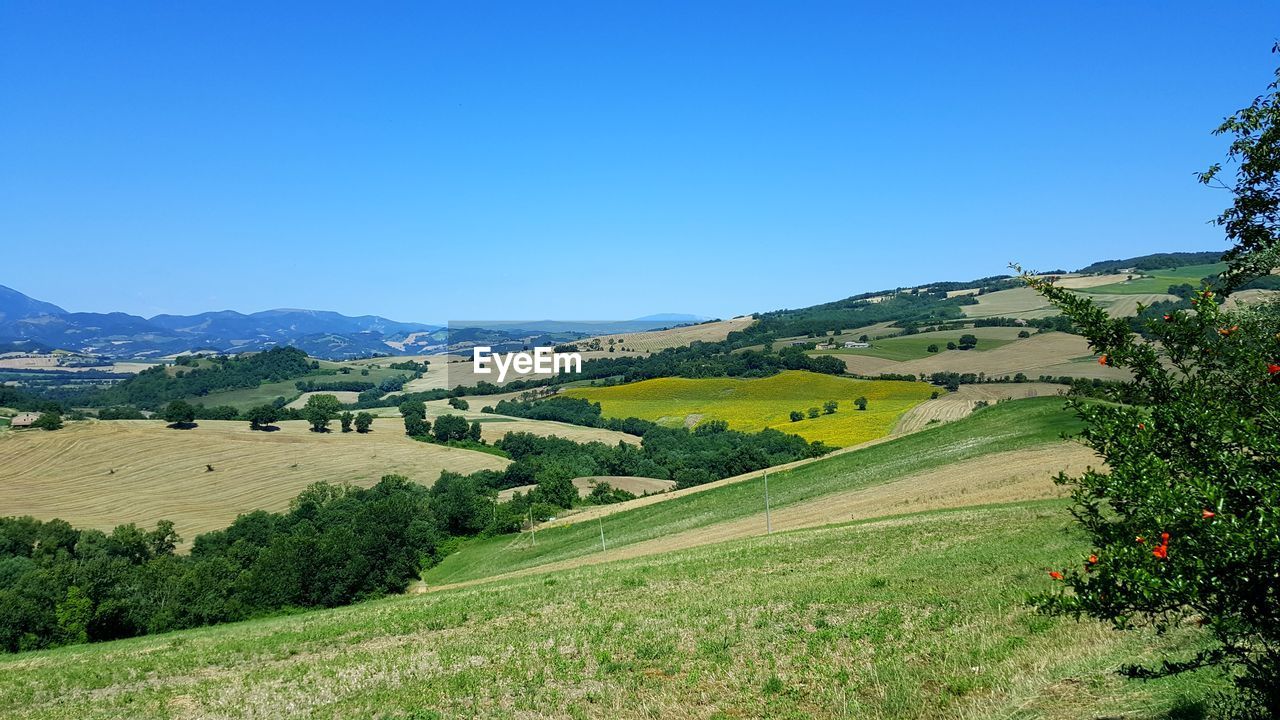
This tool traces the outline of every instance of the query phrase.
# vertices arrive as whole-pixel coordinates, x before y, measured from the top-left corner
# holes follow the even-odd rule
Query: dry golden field
[[[114,362],[109,365],[88,367],[78,366],[63,366],[59,364],[59,359],[68,356],[64,353],[43,354],[9,353],[0,356],[0,369],[29,370],[37,369],[42,370],[55,370],[68,372],[97,371],[120,373],[136,373],[152,367],[153,363],[141,362]]]
[[[277,432],[253,432],[245,422],[203,421],[193,430],[174,430],[157,421],[93,421],[69,423],[60,432],[0,430],[0,516],[30,515],[43,519],[59,517],[76,525],[106,529],[132,521],[149,527],[161,519],[172,520],[187,543],[198,533],[225,526],[239,514],[257,509],[282,510],[306,486],[317,481],[369,486],[386,474],[401,474],[428,485],[444,470],[467,473],[482,469],[503,469],[509,461],[490,454],[423,443],[405,437],[399,419],[377,419],[370,434],[331,432],[317,435],[301,421],[281,422]]]
[[[903,415],[894,429],[894,434],[898,435],[916,431],[935,421],[946,422],[962,419],[972,413],[978,400],[992,404],[1004,400],[1064,395],[1069,388],[1065,385],[1033,382],[1028,383],[1010,383],[963,385],[955,392],[947,393],[916,406]]]
[[[1032,289],[1023,287],[1000,291],[983,295],[977,297],[977,304],[962,306],[961,311],[970,318],[1003,317],[1028,319],[1048,317],[1061,313]],[[1105,293],[1093,293],[1088,296],[1114,317],[1136,315],[1138,303],[1148,305],[1161,300],[1176,300],[1174,296],[1160,293],[1113,294]],[[1102,286],[1102,284],[1088,284],[1092,277],[1067,278],[1074,283],[1068,286],[1082,289]],[[1102,279],[1111,276],[1097,276]]]
[[[594,486],[600,483],[607,483],[613,488],[627,491],[639,496],[666,492],[672,490],[676,483],[670,480],[663,480],[651,478],[624,476],[593,476],[576,478],[572,481],[580,494],[584,496],[588,494]],[[500,501],[509,501],[517,492],[527,493],[533,490],[537,485],[526,485],[505,489],[499,492],[498,497]]]
[[[1099,364],[1084,338],[1066,333],[1050,332],[1032,336],[991,350],[979,352],[950,351],[935,354],[925,358],[898,363],[890,372],[913,373],[956,372],[984,372],[990,376],[1014,375],[1021,372],[1033,379],[1043,375],[1069,375],[1075,377],[1113,379],[1128,379],[1127,372]]]
[[[747,315],[719,321],[657,331],[607,335],[603,335],[578,342],[581,347],[593,339],[599,340],[602,346],[607,348],[610,339],[614,340],[616,345],[621,345],[631,350],[647,353],[674,347],[684,346],[696,341],[709,342],[717,342],[725,340],[730,332],[744,330],[755,322],[751,316]]]
[[[1093,275],[1066,275],[1058,276],[1057,286],[1070,289],[1086,289],[1124,281],[1132,275],[1121,273],[1119,274]]]

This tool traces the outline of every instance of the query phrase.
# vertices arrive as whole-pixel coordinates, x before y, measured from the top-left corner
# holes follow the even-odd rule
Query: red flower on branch
[[[1273,363],[1268,364],[1267,368],[1268,374],[1275,375],[1280,372],[1280,364]]]
[[[1167,558],[1168,550],[1169,533],[1163,532],[1161,536],[1162,543],[1153,549],[1152,553],[1156,558],[1161,559]]]
[[[1095,553],[1095,555],[1090,555],[1088,559],[1088,563],[1092,565],[1097,563],[1098,562],[1098,558]]]
[[[1104,354],[1099,357],[1099,365],[1108,365],[1108,356]]]
[[[1055,571],[1051,571],[1048,573],[1052,580],[1060,581],[1064,578],[1061,572]]]
[[[1210,510],[1206,509],[1202,511],[1202,519],[1211,519],[1215,517],[1216,513]]]

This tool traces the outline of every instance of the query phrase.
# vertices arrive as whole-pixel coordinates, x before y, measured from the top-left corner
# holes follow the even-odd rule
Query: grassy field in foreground
[[[1074,432],[1079,426],[1075,417],[1063,409],[1062,398],[1033,398],[1005,403],[982,409],[966,419],[932,427],[879,445],[827,458],[792,470],[770,474],[769,483],[772,507],[779,509],[826,495],[891,481],[907,475],[993,453],[1019,449],[1054,441],[1064,432]],[[617,548],[634,543],[762,513],[763,480],[752,479],[612,515],[604,522],[610,548]],[[599,553],[599,530],[593,522],[545,529],[537,534],[537,546],[505,536],[473,540],[423,576],[432,585],[471,580]]]
[[[1092,294],[1141,294],[1166,293],[1169,286],[1187,283],[1199,289],[1201,279],[1219,273],[1226,269],[1226,263],[1209,264],[1188,266],[1172,269],[1136,271],[1134,280],[1120,282],[1088,288],[1086,292]]]
[[[1200,717],[1200,702],[1218,683],[1210,673],[1148,683],[1124,681],[1114,673],[1118,664],[1188,647],[1196,638],[1181,634],[1159,638],[1035,615],[1025,606],[1027,594],[1051,587],[1043,568],[1082,556],[1087,549],[1058,502],[924,515],[775,535],[654,557],[288,617],[0,658],[0,716],[8,718],[380,718],[391,720],[438,718],[1042,718],[1119,717],[1143,719]]]
[[[888,434],[903,413],[928,398],[938,389],[924,382],[866,381],[801,371],[785,371],[773,376],[756,379],[720,378],[661,378],[618,386],[568,389],[561,394],[599,402],[606,417],[638,417],[677,427],[709,420],[725,420],[732,429],[754,431],[770,427],[838,447],[852,445]],[[837,413],[790,422],[789,412],[820,408],[830,399],[839,402]],[[861,395],[869,400],[867,411],[857,411],[853,401]]]

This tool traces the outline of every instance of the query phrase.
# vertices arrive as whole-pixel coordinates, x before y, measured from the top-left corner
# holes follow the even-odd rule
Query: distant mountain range
[[[489,344],[500,350],[515,346],[562,342],[592,335],[652,329],[701,321],[697,316],[675,314],[657,315],[616,323],[587,323],[547,321],[454,324],[452,331],[439,325],[396,321],[373,315],[353,317],[334,312],[299,309],[276,309],[246,314],[228,310],[189,315],[159,315],[149,318],[121,313],[71,313],[51,303],[38,300],[0,284],[0,349],[35,351],[56,349],[120,359],[158,357],[196,351],[238,352],[261,350],[279,346],[294,346],[317,358],[340,359],[373,355],[441,353],[455,347]]]

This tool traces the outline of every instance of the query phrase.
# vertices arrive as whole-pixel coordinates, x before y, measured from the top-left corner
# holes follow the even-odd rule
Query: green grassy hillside
[[[879,445],[825,459],[788,471],[769,475],[771,505],[777,509],[832,493],[883,483],[916,472],[996,452],[1018,449],[1052,441],[1079,428],[1075,417],[1064,410],[1062,398],[1037,398],[995,405],[963,420],[938,426]],[[472,541],[424,575],[430,585],[472,580],[600,552],[599,529],[595,523],[549,528],[538,533],[536,546],[504,536]],[[763,493],[763,481],[753,479],[610,516],[606,523],[608,545],[616,549],[630,544],[761,513]]]
[[[0,658],[0,716],[8,718],[385,718],[389,720],[486,717],[625,718],[1068,718],[1112,716],[1141,719],[1198,717],[1199,701],[1215,688],[1211,675],[1141,684],[1118,679],[1118,664],[1196,641],[1184,635],[1159,638],[1035,615],[1025,605],[1027,594],[1050,587],[1044,568],[1087,551],[1060,502],[939,513],[775,535],[648,558],[325,611],[129,640]]]

